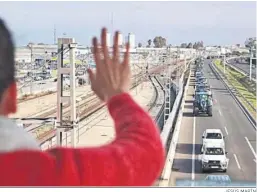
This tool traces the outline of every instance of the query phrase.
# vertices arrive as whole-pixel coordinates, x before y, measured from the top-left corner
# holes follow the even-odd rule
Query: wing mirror
[[[223,136],[223,140],[225,137],[227,136]]]
[[[201,137],[204,138],[204,136]]]
[[[225,152],[226,156],[228,153],[229,152]]]

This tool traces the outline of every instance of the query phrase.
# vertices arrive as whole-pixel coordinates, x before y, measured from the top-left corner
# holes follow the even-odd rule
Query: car
[[[201,91],[206,92],[211,90],[211,89],[210,85],[206,84],[197,84],[195,87],[195,92],[203,92]],[[210,94],[212,95],[211,91]]]
[[[195,73],[195,77],[198,78],[203,76],[203,72],[201,71],[196,71]]]
[[[222,147],[226,148],[225,147],[225,143],[224,139],[225,137],[220,129],[207,129],[203,132],[202,139],[202,147],[201,151],[203,150],[203,146],[207,143],[220,143]]]
[[[208,142],[204,145],[199,159],[201,163],[202,172],[204,172],[212,170],[222,170],[220,171],[226,172],[228,167],[229,161],[229,160],[226,155],[227,155],[227,153],[224,146],[221,145],[223,144],[212,142]]]
[[[194,86],[194,89],[196,89],[196,87],[200,87],[203,86],[207,88],[210,87],[210,86],[207,80],[201,80],[197,82],[196,82]]]
[[[207,82],[207,80],[204,76],[200,76],[196,78],[196,81],[199,82]]]

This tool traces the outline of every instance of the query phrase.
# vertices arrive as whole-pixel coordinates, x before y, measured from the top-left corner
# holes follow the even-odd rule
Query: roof
[[[224,143],[222,142],[207,142],[203,145],[205,145],[205,148],[223,148],[224,147]]]
[[[210,95],[212,93],[210,91],[200,90],[201,91],[196,91],[195,95],[196,94],[197,95]]]
[[[208,133],[222,133],[221,129],[206,129],[205,132]]]

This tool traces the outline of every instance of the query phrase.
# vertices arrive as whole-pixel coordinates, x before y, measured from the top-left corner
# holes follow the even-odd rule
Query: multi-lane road
[[[245,62],[241,62],[237,63],[236,60],[237,59],[232,59],[228,60],[228,63],[232,65],[245,73],[249,75],[250,73],[250,66],[249,64]],[[255,78],[256,78],[256,68],[252,68],[252,77]]]
[[[203,69],[205,76],[209,79],[210,87],[211,85],[214,100],[213,113],[213,117],[201,116],[193,117],[193,99],[192,95],[194,90],[192,85],[194,84],[194,78],[191,77],[189,87],[185,101],[185,109],[184,107],[182,122],[180,130],[179,140],[177,145],[176,152],[171,175],[171,179],[174,183],[175,180],[204,180],[207,175],[228,175],[233,182],[256,182],[256,131],[252,124],[248,120],[226,88],[215,72],[210,68],[211,60],[206,60],[204,64],[204,69]],[[202,134],[206,128],[221,129],[225,137],[227,156],[229,159],[229,163],[227,173],[219,172],[202,173],[199,159],[201,143],[202,143]]]

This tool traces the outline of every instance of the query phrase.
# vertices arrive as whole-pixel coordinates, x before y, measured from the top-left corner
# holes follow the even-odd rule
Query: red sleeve
[[[158,129],[147,113],[142,108],[138,106],[128,94],[123,94],[114,97],[109,101],[108,106],[110,113],[114,120],[117,136],[115,140],[111,143],[101,147],[73,149],[74,148],[56,148],[47,152],[29,151],[20,151],[0,154],[0,185],[11,186],[72,186],[77,186],[81,185],[88,186],[147,186],[152,185],[159,175],[163,167],[164,163],[165,154]]]
[[[108,106],[110,113],[114,120],[116,131],[116,139],[111,143],[102,147],[75,149],[56,149],[60,163],[64,163],[63,160],[68,153],[73,153],[73,158],[68,162],[72,168],[73,166],[80,181],[80,185],[97,186],[148,186],[153,184],[160,174],[164,164],[165,152],[161,140],[159,131],[149,115],[127,94],[123,94],[114,97],[109,101]]]

